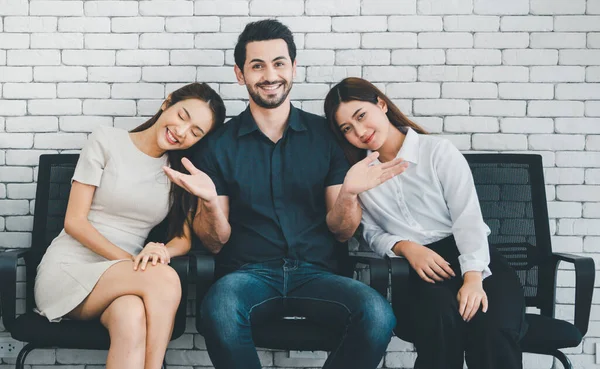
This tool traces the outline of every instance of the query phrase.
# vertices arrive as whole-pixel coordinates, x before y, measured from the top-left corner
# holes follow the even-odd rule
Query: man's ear
[[[234,71],[239,85],[245,85],[245,80],[243,72],[238,66],[237,63],[234,67]]]
[[[293,79],[296,78],[297,70],[297,65],[296,60],[294,60],[293,65]]]
[[[384,113],[386,113],[388,112],[388,108],[387,103],[383,100],[381,98],[377,97],[377,105],[381,108]]]

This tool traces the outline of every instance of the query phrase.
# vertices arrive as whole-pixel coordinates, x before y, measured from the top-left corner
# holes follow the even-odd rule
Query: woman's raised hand
[[[163,169],[170,180],[190,193],[200,198],[205,201],[212,201],[217,198],[217,194],[215,186],[213,182],[209,176],[195,167],[188,158],[182,158],[182,162],[184,166],[189,172],[191,174],[185,174],[174,170],[168,167],[163,167]]]
[[[371,165],[379,156],[379,152],[373,152],[365,158],[353,165],[347,173],[343,184],[346,190],[352,194],[357,194],[371,189],[404,172],[408,166],[408,163],[399,158],[381,164]]]

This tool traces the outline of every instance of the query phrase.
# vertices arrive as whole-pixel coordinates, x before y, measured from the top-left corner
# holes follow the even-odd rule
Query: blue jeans
[[[215,369],[260,369],[261,365],[252,338],[251,326],[265,320],[288,315],[303,316],[325,326],[337,325],[346,328],[337,348],[330,354],[323,368],[358,368],[365,369],[376,368],[384,354],[396,323],[392,308],[386,299],[374,290],[360,281],[337,275],[322,267],[298,260],[284,259],[256,264],[248,264],[218,280],[209,290],[202,303],[201,310],[202,328],[209,354]]]

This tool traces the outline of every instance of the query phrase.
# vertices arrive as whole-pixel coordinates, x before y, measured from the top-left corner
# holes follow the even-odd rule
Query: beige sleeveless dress
[[[146,155],[133,144],[127,131],[111,127],[100,127],[92,133],[82,151],[74,173],[73,180],[96,187],[88,217],[91,224],[105,237],[114,244],[131,254],[136,255],[140,252],[151,229],[166,217],[169,205],[169,181],[161,168],[167,164],[167,155],[157,158]],[[82,302],[89,294],[104,272],[112,265],[122,260],[109,260],[97,254],[81,244],[63,230],[52,242],[38,267],[34,289],[37,311],[52,321],[58,321]]]

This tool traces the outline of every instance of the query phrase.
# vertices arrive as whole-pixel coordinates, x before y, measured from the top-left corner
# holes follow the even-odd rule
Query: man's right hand
[[[174,170],[168,167],[162,167],[166,174],[172,182],[183,188],[190,193],[207,202],[214,202],[217,198],[217,194],[215,186],[213,182],[209,176],[195,167],[188,158],[182,158],[182,162],[184,166],[189,172],[191,174],[185,174]]]
[[[424,281],[431,283],[440,282],[455,276],[454,272],[447,261],[434,251],[424,246],[414,242],[405,240],[395,244],[392,250],[395,254],[403,256],[407,259],[411,266]]]

